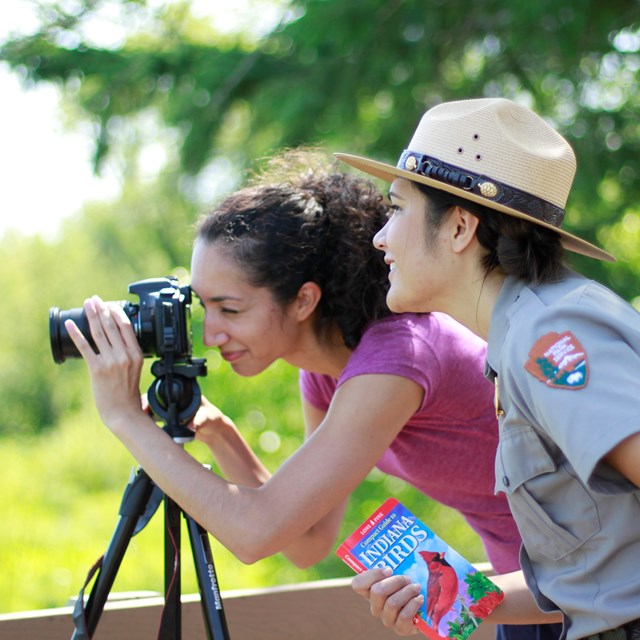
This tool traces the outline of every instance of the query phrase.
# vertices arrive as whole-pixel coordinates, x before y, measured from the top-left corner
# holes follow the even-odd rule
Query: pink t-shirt
[[[493,400],[494,389],[483,374],[486,351],[486,343],[443,313],[393,315],[374,323],[367,329],[338,380],[329,376],[300,371],[300,384],[303,398],[320,410],[327,411],[338,385],[355,376],[367,374],[392,374],[407,377],[425,389],[422,405],[402,429],[376,465],[380,470],[404,480],[435,500],[459,511],[482,539],[488,558],[497,572],[502,573],[520,569],[518,557],[521,540],[504,495],[494,493],[494,464],[498,438],[498,429]]]

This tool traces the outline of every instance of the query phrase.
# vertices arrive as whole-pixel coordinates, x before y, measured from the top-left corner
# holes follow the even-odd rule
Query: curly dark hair
[[[534,284],[558,280],[565,268],[564,251],[559,234],[547,228],[517,217],[503,214],[485,206],[417,182],[411,183],[428,198],[427,215],[429,227],[433,231],[439,227],[452,207],[459,206],[477,217],[479,222],[476,234],[480,245],[487,250],[482,263],[487,273],[499,267],[504,273]]]
[[[388,204],[372,182],[339,171],[326,157],[310,151],[291,152],[271,161],[266,171],[246,187],[228,197],[198,223],[197,237],[210,242],[223,242],[252,285],[269,289],[277,302],[283,306],[293,301],[303,283],[311,281],[318,285],[322,292],[315,319],[316,332],[326,339],[334,326],[338,326],[346,347],[355,348],[367,324],[390,313],[386,305],[388,271],[381,253],[372,246],[373,235],[385,224]]]

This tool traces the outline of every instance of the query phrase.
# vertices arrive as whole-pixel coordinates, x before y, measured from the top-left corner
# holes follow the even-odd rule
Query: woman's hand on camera
[[[381,569],[377,568],[359,574],[352,580],[352,587],[356,593],[369,600],[371,613],[375,617],[380,618],[385,626],[393,629],[398,636],[415,635],[420,633],[413,620],[424,602],[424,598],[420,590],[420,586],[410,581],[405,575],[393,575],[390,569]]]
[[[102,419],[112,430],[116,430],[142,411],[139,387],[143,356],[129,319],[120,305],[114,302],[104,302],[97,295],[85,301],[84,307],[89,323],[92,336],[98,352],[96,353],[72,320],[65,321],[65,327],[76,347],[86,362],[89,369],[96,405]]]

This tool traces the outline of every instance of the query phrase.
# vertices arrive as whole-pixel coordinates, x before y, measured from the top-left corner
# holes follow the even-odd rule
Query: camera
[[[192,350],[191,315],[191,289],[189,285],[179,285],[175,277],[144,279],[129,285],[128,292],[139,297],[139,304],[123,301],[118,301],[132,324],[136,337],[145,357],[157,356],[162,357],[172,354],[175,360],[190,359]],[[57,307],[51,307],[49,314],[49,323],[51,350],[54,362],[61,364],[68,358],[81,358],[64,325],[67,319],[73,320],[96,351],[85,310],[81,308],[62,310]]]

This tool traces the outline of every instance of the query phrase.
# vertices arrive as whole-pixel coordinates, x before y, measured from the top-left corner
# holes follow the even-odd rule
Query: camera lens
[[[191,339],[190,316],[191,290],[189,286],[179,286],[176,278],[153,278],[129,284],[129,292],[139,296],[140,303],[136,304],[126,301],[115,301],[107,304],[118,304],[129,319],[133,330],[144,357],[172,355],[176,358],[189,358],[191,354]],[[49,323],[51,350],[54,362],[60,364],[69,358],[81,358],[80,354],[64,326],[66,320],[73,320],[96,353],[97,348],[92,338],[88,319],[83,308],[64,310],[51,306],[49,314]]]
[[[91,336],[91,332],[87,318],[83,308],[78,308],[67,310],[62,310],[57,307],[51,307],[49,314],[49,323],[51,350],[53,358],[55,363],[60,364],[64,362],[67,358],[77,358],[81,357],[79,352],[72,341],[64,325],[65,321],[69,319],[73,320],[95,351],[95,345]]]

